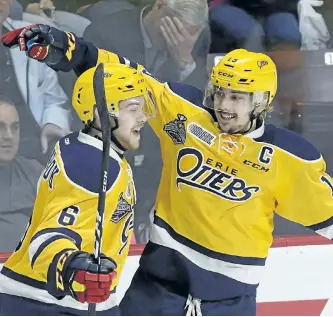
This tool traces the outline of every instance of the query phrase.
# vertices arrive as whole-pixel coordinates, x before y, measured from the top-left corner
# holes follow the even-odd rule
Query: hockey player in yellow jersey
[[[18,44],[27,55],[47,64],[55,70],[68,71],[72,69],[78,74],[101,62],[113,62],[132,66],[145,73],[145,78],[157,105],[157,116],[149,122],[160,139],[163,162],[163,167],[150,238],[140,260],[140,265],[120,305],[123,315],[256,315],[256,291],[260,281],[272,239],[274,211],[286,218],[299,223],[330,239],[333,237],[333,189],[332,180],[325,172],[325,162],[314,146],[295,133],[263,123],[266,113],[271,110],[277,87],[276,67],[268,56],[240,49],[228,53],[213,69],[204,94],[193,87],[177,83],[161,83],[150,75],[143,67],[114,54],[99,49],[70,33],[66,34],[56,29],[44,26],[33,26],[6,34],[1,40],[8,47]],[[38,34],[38,41],[33,39]]]
[[[33,213],[24,236],[15,251],[5,263],[0,275],[0,315],[87,315],[88,303],[97,303],[97,315],[120,315],[115,295],[118,279],[128,253],[133,227],[133,208],[136,198],[131,169],[123,156],[124,150],[137,150],[140,140],[140,131],[147,119],[154,115],[154,106],[151,102],[144,77],[141,73],[129,66],[117,64],[104,64],[104,82],[111,124],[111,141],[104,223],[101,264],[97,265],[92,255],[94,244],[102,152],[101,125],[95,105],[93,86],[93,75],[96,68],[91,68],[83,73],[76,82],[73,93],[73,105],[79,117],[85,124],[84,131],[69,134],[57,143],[38,184],[38,191]]]

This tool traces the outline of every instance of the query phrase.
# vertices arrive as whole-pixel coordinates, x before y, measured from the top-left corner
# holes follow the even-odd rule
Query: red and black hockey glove
[[[47,288],[50,294],[58,298],[61,298],[65,295],[69,295],[81,303],[100,303],[105,301],[109,298],[111,285],[116,276],[115,270],[117,266],[115,262],[110,258],[102,254],[100,265],[95,262],[93,255],[85,252],[71,251],[61,253],[60,257],[56,257],[56,262],[50,265],[48,273],[48,286]]]
[[[73,53],[76,48],[76,39],[75,35],[69,32],[65,32],[48,25],[40,24],[36,24],[13,30],[3,35],[0,41],[7,47],[12,48],[18,46],[21,51],[25,51],[28,56],[38,61],[46,63],[51,66],[61,64],[61,71],[70,71],[73,67],[72,62]]]

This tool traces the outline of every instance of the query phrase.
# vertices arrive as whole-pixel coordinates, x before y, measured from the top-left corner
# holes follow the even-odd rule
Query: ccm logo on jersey
[[[268,146],[263,146],[260,151],[258,156],[258,160],[261,164],[256,163],[246,159],[243,161],[243,165],[244,164],[260,171],[268,172],[269,170],[270,169],[266,166],[269,165],[271,163],[274,153],[274,149]]]
[[[236,201],[244,201],[250,199],[254,194],[260,190],[260,186],[248,186],[244,180],[212,167],[204,163],[204,157],[202,153],[196,149],[192,148],[183,148],[178,152],[177,163],[177,174],[176,183],[178,190],[180,184],[185,184],[192,187],[207,191],[227,200]]]
[[[212,146],[213,145],[216,138],[216,136],[210,132],[199,125],[193,122],[188,125],[187,131],[193,136],[197,139],[205,143],[210,146]]]
[[[48,182],[49,189],[52,191],[54,187],[54,178],[58,173],[59,175],[60,170],[58,166],[56,158],[56,154],[55,149],[54,149],[48,161],[43,174],[43,179]]]

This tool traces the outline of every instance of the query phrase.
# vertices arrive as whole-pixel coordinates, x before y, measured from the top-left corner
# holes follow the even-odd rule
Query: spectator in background
[[[0,95],[0,203],[0,251],[13,251],[21,237],[31,214],[35,198],[38,180],[43,168],[41,164],[35,160],[26,158],[17,155],[20,141],[20,120],[14,103],[6,97]]]
[[[207,27],[208,21],[208,8],[206,0],[156,0],[154,6],[141,9],[124,10],[104,17],[91,23],[87,28],[84,34],[84,38],[101,48],[113,51],[118,54],[126,57],[135,62],[145,65],[148,71],[156,75],[164,81],[181,81],[203,89],[207,78],[206,61],[210,43],[209,31]]]
[[[298,0],[249,0],[245,1],[241,0],[212,0],[210,4],[211,5],[210,14],[210,21],[213,34],[219,39],[222,37],[227,46],[222,49],[227,50],[242,47],[254,51],[265,51],[299,49],[301,45],[301,35],[298,28],[297,7]],[[219,50],[217,42],[213,43],[215,53]]]
[[[67,97],[64,92],[60,87],[56,73],[44,64],[29,59],[17,49],[10,50],[2,45],[0,47],[0,93],[5,94],[14,101],[20,115],[24,119],[21,126],[23,139],[22,149],[25,154],[31,157],[42,159],[43,155],[38,153],[46,154],[49,148],[49,142],[53,142],[61,138],[69,132],[71,123],[70,108]],[[2,0],[0,3],[0,36],[12,29],[23,27],[29,24],[25,22],[13,20],[8,17],[11,4],[11,0]],[[40,140],[40,142],[36,142],[36,138]]]

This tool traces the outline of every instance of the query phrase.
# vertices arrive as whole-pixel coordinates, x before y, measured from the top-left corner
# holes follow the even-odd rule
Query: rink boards
[[[275,238],[273,246],[268,257],[264,276],[258,290],[258,315],[277,315],[281,316],[285,315],[294,316],[298,315],[309,316],[333,316],[333,245],[327,240],[318,236],[295,236],[293,237]],[[118,288],[118,297],[120,300],[128,287],[135,271],[138,266],[139,258],[144,246],[142,245],[132,245],[130,252],[130,256],[127,260]],[[0,262],[4,262],[9,254],[0,254]]]

